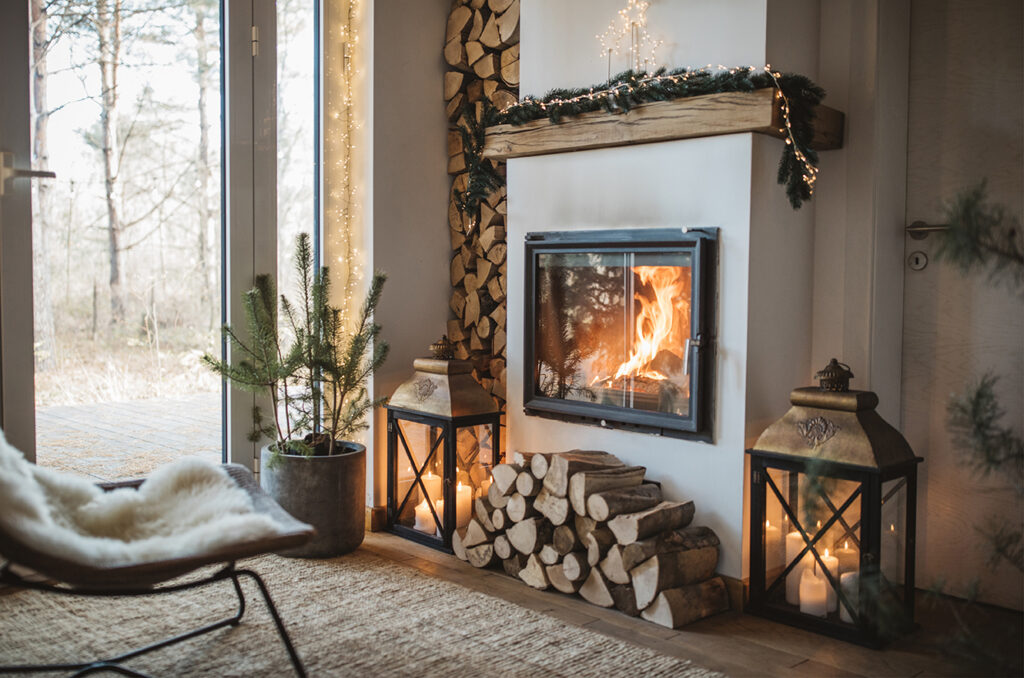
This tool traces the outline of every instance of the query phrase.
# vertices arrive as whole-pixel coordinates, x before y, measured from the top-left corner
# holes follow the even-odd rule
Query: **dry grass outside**
[[[185,341],[166,341],[160,348],[146,337],[124,336],[93,340],[71,337],[72,341],[58,341],[59,350],[48,361],[37,358],[36,379],[36,403],[38,407],[124,401],[181,396],[220,391],[222,380],[200,362],[204,349],[193,348],[200,342],[191,342],[191,349]],[[219,352],[219,347],[209,346],[205,350]]]

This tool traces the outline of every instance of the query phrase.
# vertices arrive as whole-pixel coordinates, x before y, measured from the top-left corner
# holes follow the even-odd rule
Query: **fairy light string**
[[[500,110],[490,110],[486,125],[503,124],[519,125],[545,117],[556,123],[569,116],[602,109],[610,113],[625,113],[638,104],[724,92],[741,92],[772,87],[779,104],[783,126],[778,129],[785,143],[779,170],[779,184],[785,184],[791,204],[796,208],[813,196],[818,173],[817,154],[809,145],[813,134],[813,109],[824,97],[824,91],[804,76],[778,72],[769,65],[734,67],[708,65],[699,69],[659,70],[653,73],[627,71],[600,85],[577,90],[553,90],[543,98],[529,96]]]

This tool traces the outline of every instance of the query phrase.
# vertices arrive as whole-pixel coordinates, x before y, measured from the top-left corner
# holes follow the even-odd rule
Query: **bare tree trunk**
[[[120,151],[118,141],[118,72],[121,44],[121,0],[97,0],[96,19],[101,75],[101,116],[108,243],[109,269],[109,282],[112,325],[123,321],[125,312],[124,295],[124,282],[125,278],[120,240],[122,231],[118,209],[118,176]]]
[[[213,302],[214,294],[217,285],[214,268],[211,264],[212,254],[210,247],[209,229],[211,217],[209,187],[211,170],[209,157],[210,153],[209,125],[207,107],[209,92],[209,76],[211,68],[205,23],[205,11],[201,2],[194,6],[195,18],[195,31],[197,58],[197,68],[196,75],[199,88],[198,108],[200,127],[197,168],[199,191],[198,199],[199,235],[197,245],[202,284],[201,295],[201,307],[208,312],[208,329],[212,329],[217,325],[219,320],[216,306]]]
[[[45,181],[37,181],[32,184],[36,192],[34,205],[35,211],[33,222],[33,286],[36,364],[39,369],[44,370],[51,364],[56,352],[55,327],[50,287],[49,262],[47,256],[47,236],[49,229],[51,200],[50,185]],[[46,0],[31,0],[32,40],[32,86],[34,123],[33,150],[33,167],[38,170],[46,170],[49,166],[48,137],[47,133],[50,114],[47,101],[47,72],[46,54],[49,46],[48,29],[48,13]]]

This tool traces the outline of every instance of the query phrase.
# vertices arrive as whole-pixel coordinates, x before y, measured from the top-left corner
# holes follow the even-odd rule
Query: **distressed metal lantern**
[[[913,626],[917,468],[919,462],[904,437],[875,411],[879,399],[874,392],[849,390],[850,369],[834,359],[816,375],[821,385],[792,390],[790,411],[766,429],[748,453],[751,463],[750,540],[750,610],[756,614],[827,635],[874,647]]]
[[[490,482],[490,469],[500,461],[499,429],[500,413],[493,399],[472,376],[472,362],[452,359],[450,343],[444,339],[431,347],[435,357],[414,360],[415,375],[395,390],[388,403],[388,466],[387,521],[390,530],[404,537],[444,550],[451,550],[452,536],[456,528],[465,526],[472,516],[474,499],[485,495]]]

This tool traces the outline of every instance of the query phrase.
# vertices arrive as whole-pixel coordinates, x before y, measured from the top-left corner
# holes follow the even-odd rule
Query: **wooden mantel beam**
[[[689,138],[738,133],[755,132],[783,138],[780,104],[775,98],[773,89],[761,89],[751,92],[736,92],[713,94],[641,105],[622,115],[611,115],[604,111],[586,113],[555,124],[546,119],[534,121],[520,126],[500,125],[488,128],[482,156],[496,160]],[[826,106],[817,106],[816,111],[815,135],[811,145],[816,151],[842,148],[844,114]]]

